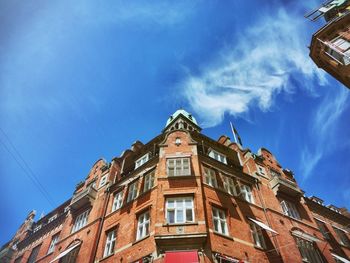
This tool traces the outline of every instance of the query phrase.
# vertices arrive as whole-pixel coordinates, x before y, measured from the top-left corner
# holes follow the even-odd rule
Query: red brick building
[[[310,56],[317,66],[323,69],[330,74],[340,82],[350,89],[350,0],[334,0],[332,1],[327,1],[315,10],[305,16],[315,22],[320,17],[325,17],[326,24],[313,34],[310,47]]]
[[[168,120],[163,132],[146,144],[136,141],[131,147],[109,163],[101,159],[95,163],[85,180],[78,184],[72,198],[46,216],[34,223],[32,212],[10,242],[4,245],[0,253],[1,262],[131,262],[221,262],[349,262],[350,254],[349,230],[350,220],[348,210],[324,205],[318,197],[307,198],[294,179],[293,172],[281,166],[271,152],[263,148],[256,154],[236,143],[231,142],[227,136],[221,136],[217,141],[203,135],[194,117],[183,110],[178,110]]]

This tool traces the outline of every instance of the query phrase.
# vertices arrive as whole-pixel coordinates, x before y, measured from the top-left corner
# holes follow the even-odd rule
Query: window
[[[328,229],[327,228],[325,223],[316,219],[315,220],[315,221],[320,231],[325,239],[329,239],[330,238]]]
[[[137,160],[136,159],[135,165],[135,169],[136,169],[146,163],[149,159],[149,153],[146,154],[142,156],[142,157]]]
[[[226,158],[227,157],[213,150],[210,150],[209,155],[212,158],[216,160],[225,164],[227,164]]]
[[[301,238],[299,237],[295,237],[296,242],[302,258],[303,262],[314,263],[320,263],[325,262],[321,256],[320,252],[315,243]]]
[[[150,216],[148,211],[139,216],[138,219],[137,237],[135,238],[138,240],[145,237],[149,234]]]
[[[260,165],[257,165],[258,171],[259,174],[265,176],[266,176],[266,172],[265,168]]]
[[[338,212],[336,213],[341,213],[339,209],[339,208],[336,207],[332,205],[330,205],[327,207],[333,211]]]
[[[284,214],[291,217],[296,219],[300,219],[300,216],[298,211],[295,205],[292,203],[288,201],[284,200],[281,201],[281,206]]]
[[[180,197],[178,198],[170,198],[166,200],[166,216],[167,222],[171,224],[176,223],[194,222],[194,213],[193,198],[191,197]]]
[[[167,170],[168,176],[187,176],[191,174],[190,171],[190,158],[174,158],[172,159],[168,159],[167,162]]]
[[[223,176],[223,180],[224,188],[228,193],[232,195],[236,195],[234,180],[228,176]]]
[[[57,243],[59,239],[59,234],[57,234],[53,236],[48,250],[47,254],[49,254],[53,252],[54,252],[55,246]]]
[[[99,188],[105,185],[107,181],[107,178],[108,174],[104,175],[103,177],[101,177],[99,185]]]
[[[67,205],[64,209],[64,213],[68,212],[70,209],[69,205],[68,207]]]
[[[15,263],[21,263],[23,256],[19,256],[21,257],[16,258],[14,262]]]
[[[33,231],[34,232],[36,232],[41,229],[42,225],[40,224],[36,226],[35,227]]]
[[[74,225],[72,229],[72,233],[77,231],[84,227],[87,223],[88,220],[89,210],[87,210],[78,216],[77,217],[75,221]]]
[[[345,232],[342,230],[338,228],[333,226],[333,228],[339,239],[339,243],[345,246],[350,247],[350,242]]]
[[[145,175],[144,180],[144,187],[143,191],[145,192],[151,189],[154,185],[155,174],[155,170],[154,170],[150,172]]]
[[[205,167],[204,169],[205,183],[213,187],[217,187],[217,181],[215,171],[211,169]]]
[[[33,263],[35,262],[41,246],[41,244],[39,245],[34,248],[33,249],[27,261],[27,263]]]
[[[259,226],[256,224],[252,222],[249,222],[253,239],[254,240],[254,244],[259,247],[265,249],[266,247],[266,246],[263,234],[263,229]]]
[[[271,176],[274,177],[281,177],[281,174],[280,173],[276,171],[271,169],[270,172]]]
[[[129,202],[133,200],[137,197],[138,189],[138,181],[137,181],[133,183],[129,186],[129,187],[127,199],[127,202]]]
[[[350,64],[350,43],[349,41],[345,39],[340,37],[337,37],[334,39],[329,43],[327,43],[326,53],[338,62],[339,62],[344,65],[346,65]]]
[[[216,208],[212,208],[213,216],[214,230],[219,233],[226,235],[228,235],[228,231],[227,227],[226,218],[225,212],[223,210]]]
[[[179,137],[177,137],[175,141],[175,143],[177,146],[181,145],[181,138]]]
[[[115,211],[121,207],[122,205],[123,192],[121,191],[117,193],[116,193],[114,197],[112,209],[112,212]]]
[[[75,246],[77,244],[71,244],[70,247],[72,250],[71,250],[60,259],[58,263],[76,263],[76,259],[79,252],[81,245]],[[69,248],[68,246],[67,251]],[[72,247],[73,247],[75,248],[72,249]],[[62,253],[64,253],[63,251]]]
[[[48,219],[48,223],[52,222],[53,221],[57,218],[57,214],[54,215]]]
[[[254,203],[254,201],[251,187],[248,185],[243,184],[240,186],[241,194],[241,195],[247,202]]]
[[[102,256],[106,257],[114,253],[114,251],[116,240],[116,229],[112,230],[107,233],[107,237],[104,251],[104,255]]]

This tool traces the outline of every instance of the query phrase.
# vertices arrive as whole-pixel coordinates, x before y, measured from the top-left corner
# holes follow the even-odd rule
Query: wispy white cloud
[[[307,42],[309,37],[306,32],[302,31],[304,27],[302,17],[281,10],[276,14],[262,17],[255,26],[245,29],[239,38],[233,42],[231,47],[223,51],[220,59],[204,70],[201,75],[197,76],[190,75],[182,84],[184,97],[204,122],[202,126],[213,126],[221,122],[225,113],[233,115],[239,115],[248,111],[252,107],[256,106],[265,112],[273,105],[275,95],[281,92],[293,92],[295,86],[291,83],[297,82],[309,92],[314,92],[311,84],[315,80],[321,85],[326,82],[324,75],[313,63],[308,57]]]
[[[336,95],[332,94],[332,97],[328,96],[325,97],[317,108],[315,114],[314,118],[311,119],[309,130],[309,134],[310,142],[304,146],[301,152],[301,168],[303,179],[304,180],[308,179],[319,162],[324,156],[339,148],[339,143],[336,137],[336,128],[340,118],[348,106],[349,91],[340,86],[336,90]],[[344,146],[347,142],[343,142]]]

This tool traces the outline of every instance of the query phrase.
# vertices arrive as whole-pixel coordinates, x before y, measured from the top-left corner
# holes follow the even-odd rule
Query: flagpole
[[[237,140],[233,127],[231,120],[230,122],[231,130],[234,137],[234,141],[235,139],[236,144],[238,144]]]

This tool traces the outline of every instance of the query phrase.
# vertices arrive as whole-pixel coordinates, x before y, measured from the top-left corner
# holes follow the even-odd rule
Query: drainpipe
[[[262,205],[265,216],[266,219],[268,224],[270,227],[272,226],[270,221],[267,215],[267,211],[266,207],[265,202],[261,194],[259,184],[257,179],[256,182],[256,187],[258,191],[258,193],[259,199]],[[276,248],[275,251],[276,249],[277,254],[280,254],[280,250],[278,244],[277,239],[275,235],[273,235],[272,238],[273,238],[273,242]]]
[[[101,236],[104,220],[105,218],[108,205],[110,196],[110,187],[109,185],[105,192],[106,195],[107,193],[107,196],[105,200],[103,212],[100,218],[99,219],[100,223],[97,234],[97,238],[94,245],[92,249],[92,257],[90,261],[90,263],[94,263],[95,261],[96,256],[98,248],[99,243]]]

